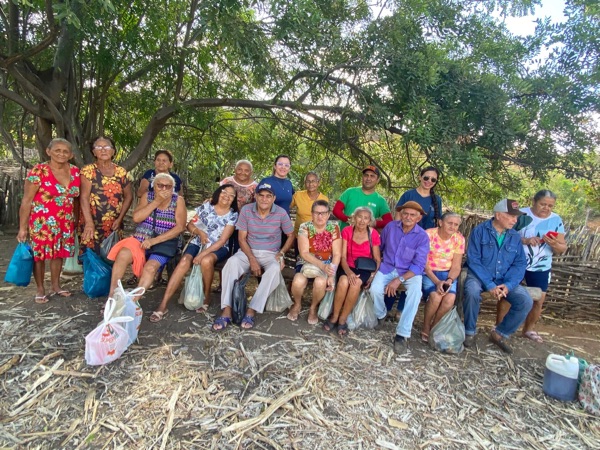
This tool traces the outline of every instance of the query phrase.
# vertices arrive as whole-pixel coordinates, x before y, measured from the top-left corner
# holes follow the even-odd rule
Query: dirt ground
[[[117,361],[104,367],[87,367],[84,358],[84,338],[99,322],[103,299],[89,300],[81,290],[82,276],[66,278],[62,286],[75,293],[71,298],[54,298],[45,305],[34,304],[34,282],[24,289],[0,282],[0,447],[13,448],[473,448],[600,448],[600,421],[582,410],[577,402],[564,403],[548,398],[541,392],[545,360],[549,353],[564,354],[571,350],[591,363],[600,363],[600,324],[544,316],[537,329],[546,341],[540,345],[516,336],[511,340],[516,353],[508,358],[487,341],[494,305],[484,305],[476,347],[456,356],[438,354],[417,339],[422,319],[422,307],[418,313],[408,355],[394,356],[391,341],[396,324],[386,323],[381,330],[357,330],[344,339],[325,333],[320,326],[308,326],[306,301],[299,322],[291,323],[283,314],[267,313],[260,315],[252,332],[232,326],[222,333],[212,333],[209,327],[218,311],[219,295],[212,294],[212,305],[206,315],[188,311],[174,299],[164,320],[154,325],[147,320],[165,290],[161,286],[146,294],[141,303],[145,313],[137,343]],[[0,236],[0,273],[3,277],[16,243],[13,231]]]

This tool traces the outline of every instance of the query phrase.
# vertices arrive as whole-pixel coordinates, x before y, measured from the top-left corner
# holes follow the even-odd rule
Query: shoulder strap
[[[369,226],[367,226],[367,231],[369,243],[370,249],[370,256],[373,257],[373,247],[372,240],[371,231]]]

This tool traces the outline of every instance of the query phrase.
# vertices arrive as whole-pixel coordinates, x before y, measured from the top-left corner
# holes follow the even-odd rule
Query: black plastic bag
[[[119,242],[119,235],[118,231],[114,231],[104,239],[100,245],[100,255],[103,259],[107,259],[109,253],[112,248],[115,244]]]
[[[247,298],[245,288],[250,275],[251,274],[247,273],[242,275],[239,279],[235,280],[234,283],[232,295],[232,319],[235,324],[240,325],[244,316],[245,316],[247,307]]]

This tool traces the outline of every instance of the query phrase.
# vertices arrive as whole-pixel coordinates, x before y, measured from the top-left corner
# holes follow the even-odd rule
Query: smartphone
[[[552,231],[548,231],[546,234],[546,236],[552,238],[556,238],[558,236],[558,232]]]
[[[443,284],[443,290],[444,292],[448,292],[451,286],[451,284]]]

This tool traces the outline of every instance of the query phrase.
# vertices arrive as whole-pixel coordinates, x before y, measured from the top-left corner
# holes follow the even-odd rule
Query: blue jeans
[[[533,301],[525,288],[520,285],[510,291],[506,299],[511,305],[510,309],[502,321],[496,328],[496,332],[503,337],[506,338],[513,334],[525,320],[533,305]],[[465,335],[475,335],[477,321],[480,309],[481,297],[484,288],[480,280],[469,271],[465,280],[463,304]]]
[[[403,282],[406,289],[406,303],[399,322],[396,329],[396,334],[410,339],[413,322],[416,315],[422,294],[421,290],[422,282],[422,276],[415,276]],[[379,320],[382,319],[387,315],[387,309],[384,300],[384,291],[388,283],[399,276],[396,270],[394,270],[388,274],[384,274],[378,270],[373,280],[370,289],[374,300],[375,312]]]

